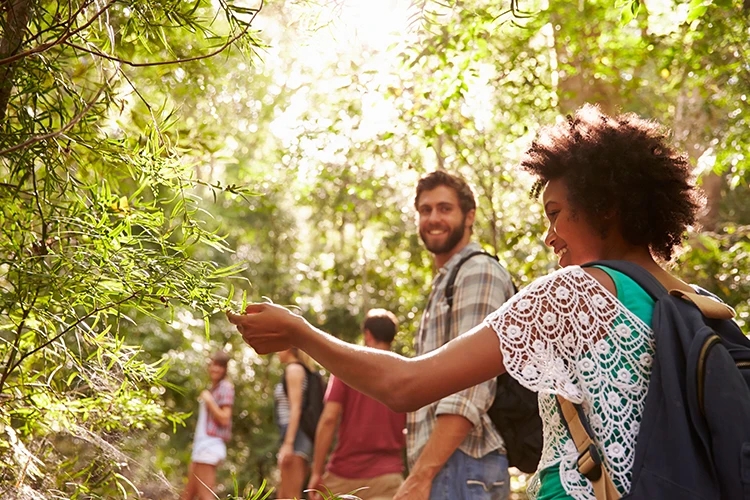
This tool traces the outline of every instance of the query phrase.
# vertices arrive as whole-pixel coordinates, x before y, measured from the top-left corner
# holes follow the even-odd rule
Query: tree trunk
[[[719,125],[707,110],[705,100],[699,92],[683,90],[678,97],[675,116],[675,122],[672,128],[674,137],[679,146],[686,152],[695,165],[701,156],[706,151],[708,142],[703,135],[703,131],[715,129]],[[702,179],[704,192],[706,199],[706,208],[699,221],[704,231],[715,231],[719,225],[720,207],[722,200],[722,188],[725,178],[711,172],[704,175]]]
[[[596,63],[588,49],[601,34],[600,29],[596,24],[590,24],[576,29],[576,33],[580,38],[580,49],[576,52],[570,51],[561,37],[565,36],[557,32],[554,36],[554,51],[557,62],[568,64],[575,68],[575,72],[560,77],[557,85],[558,109],[565,114],[572,113],[585,103],[598,104],[605,113],[612,114],[622,105],[622,99],[617,87],[602,78],[596,78]],[[550,20],[553,25],[566,25],[566,20],[560,11],[568,13],[574,7],[568,2],[562,2],[558,1],[550,13]],[[586,9],[591,7],[580,1],[577,7],[579,17],[586,18],[587,14]]]
[[[724,181],[723,177],[712,172],[703,177],[703,187],[706,198],[706,210],[700,221],[702,226],[703,230],[713,232],[717,231],[719,225],[720,207],[722,199],[722,189]]]
[[[31,6],[33,0],[3,0],[3,8],[5,15],[3,25],[4,31],[0,40],[0,59],[4,59],[18,53],[22,46],[23,37],[26,27]],[[4,122],[13,85],[14,70],[17,63],[13,62],[0,66],[0,123]]]

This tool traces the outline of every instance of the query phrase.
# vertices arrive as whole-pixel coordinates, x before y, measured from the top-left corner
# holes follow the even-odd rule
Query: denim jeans
[[[294,454],[302,457],[310,463],[312,460],[314,448],[312,440],[300,429],[298,429],[293,446]],[[280,440],[282,443],[286,434],[287,425],[279,425],[280,436]]]
[[[497,452],[493,452],[479,459],[472,458],[461,451],[456,450],[432,482],[430,500],[508,500],[510,487],[507,456]]]

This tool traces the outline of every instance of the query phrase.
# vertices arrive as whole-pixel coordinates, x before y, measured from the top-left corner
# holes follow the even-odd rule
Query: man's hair
[[[536,139],[525,153],[519,165],[537,178],[531,195],[536,198],[550,180],[561,179],[567,187],[569,204],[574,211],[580,211],[586,219],[602,236],[606,235],[613,222],[618,223],[624,239],[634,245],[647,245],[653,255],[667,261],[671,259],[675,247],[681,243],[685,230],[695,222],[703,200],[694,183],[692,168],[687,156],[676,151],[669,143],[667,129],[655,122],[643,119],[632,113],[609,117],[596,106],[587,104],[558,124],[541,129]]]
[[[395,315],[390,311],[383,309],[370,309],[367,313],[362,326],[362,330],[369,330],[373,337],[378,341],[390,344],[396,336],[398,329],[398,321]]]
[[[414,203],[417,210],[420,196],[424,191],[430,191],[440,186],[446,186],[454,189],[458,197],[461,210],[464,215],[469,211],[476,208],[476,203],[472,189],[464,179],[458,175],[454,175],[442,170],[437,170],[424,176],[418,181]]]

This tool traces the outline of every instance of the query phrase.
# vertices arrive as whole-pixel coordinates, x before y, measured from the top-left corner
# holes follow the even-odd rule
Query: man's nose
[[[441,220],[441,216],[438,210],[434,210],[432,211],[431,211],[428,218],[428,222],[432,222],[439,221]]]

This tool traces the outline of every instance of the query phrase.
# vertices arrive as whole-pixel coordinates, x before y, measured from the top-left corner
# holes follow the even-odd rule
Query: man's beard
[[[462,239],[466,230],[465,225],[465,216],[460,225],[452,229],[444,243],[438,243],[430,244],[425,236],[430,236],[420,229],[419,235],[428,250],[434,254],[442,254],[450,252]]]

